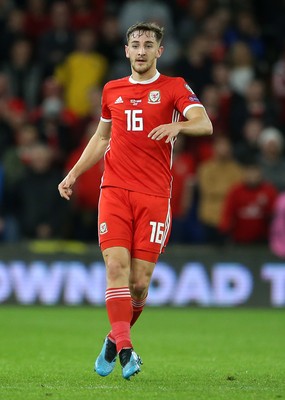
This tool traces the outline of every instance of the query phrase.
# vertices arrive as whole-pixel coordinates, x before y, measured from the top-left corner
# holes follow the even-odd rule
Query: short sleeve
[[[177,78],[174,87],[175,106],[178,111],[185,117],[186,113],[190,108],[195,107],[203,107],[203,106],[198,98],[191,88],[183,78]]]
[[[109,86],[105,85],[102,92],[102,99],[101,116],[101,120],[105,122],[110,122],[112,118],[111,117],[111,112],[108,106],[108,99],[107,101],[108,95],[108,87]]]

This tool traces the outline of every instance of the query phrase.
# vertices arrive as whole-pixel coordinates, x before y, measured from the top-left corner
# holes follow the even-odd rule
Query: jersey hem
[[[123,189],[132,192],[141,193],[149,196],[153,196],[165,198],[171,198],[170,194],[166,194],[164,195],[160,193],[156,193],[148,191],[139,190],[134,188],[127,187],[122,185],[108,184],[102,184],[101,187],[101,189],[112,187]]]

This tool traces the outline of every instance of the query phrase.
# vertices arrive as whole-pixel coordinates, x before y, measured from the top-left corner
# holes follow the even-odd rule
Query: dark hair
[[[135,31],[139,31],[142,33],[141,34],[145,32],[153,32],[158,43],[160,44],[163,38],[164,34],[164,28],[153,22],[138,22],[130,27],[127,31],[126,36],[127,42],[129,42],[130,37]]]

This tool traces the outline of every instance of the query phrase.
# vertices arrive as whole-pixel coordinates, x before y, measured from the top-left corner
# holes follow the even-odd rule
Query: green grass
[[[138,400],[142,399],[155,400],[165,399],[174,400],[224,400],[249,399],[264,400],[285,399],[285,319],[284,310],[257,310],[235,309],[230,310],[147,308],[141,318],[133,329],[132,335],[136,350],[143,359],[142,372],[130,381],[126,381],[122,378],[119,364],[111,376],[104,378],[97,376],[93,371],[93,364],[108,328],[105,309],[88,307],[70,308],[58,307],[34,307],[0,306],[0,400],[61,399],[83,400],[88,399],[105,400]]]

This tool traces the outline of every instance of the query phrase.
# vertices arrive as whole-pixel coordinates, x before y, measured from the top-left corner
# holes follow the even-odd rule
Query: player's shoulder
[[[107,90],[115,88],[124,86],[129,84],[129,76],[127,76],[125,77],[108,81],[104,86],[104,89]]]
[[[185,79],[179,76],[173,76],[161,75],[161,77],[160,77],[164,84],[166,86],[179,90],[181,90],[181,88],[186,88],[188,91],[193,92],[191,88],[187,82],[186,83]]]
[[[161,74],[160,79],[170,84],[177,85],[177,84],[182,85],[180,84],[184,84],[187,82],[184,79],[184,78],[177,76],[169,76]]]

